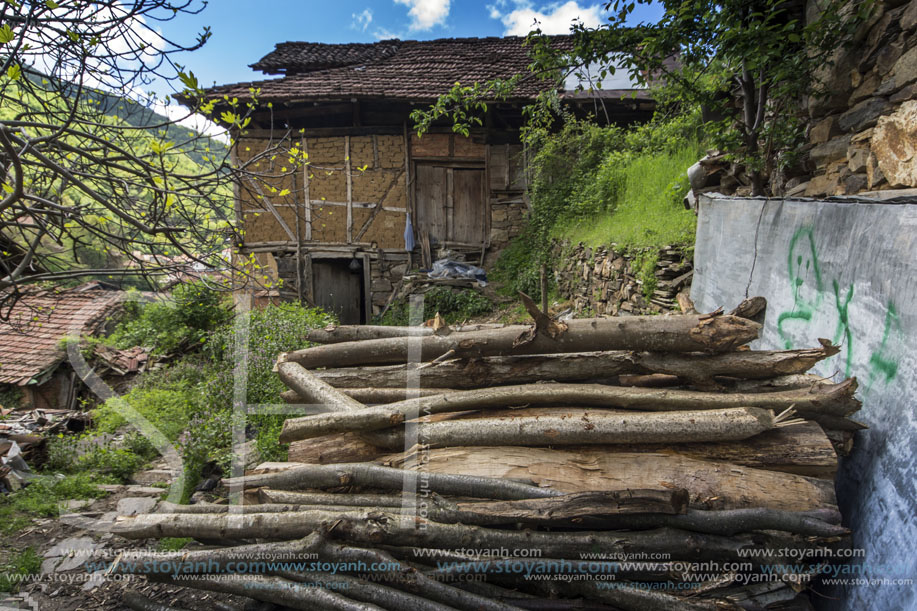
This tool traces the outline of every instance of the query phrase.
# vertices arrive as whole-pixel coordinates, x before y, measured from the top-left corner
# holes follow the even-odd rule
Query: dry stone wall
[[[676,293],[689,287],[693,269],[690,254],[680,247],[668,246],[657,251],[628,252],[613,245],[592,248],[581,243],[574,245],[564,242],[554,245],[553,259],[558,262],[553,271],[558,293],[562,298],[571,300],[575,311],[580,314],[611,315],[649,314],[677,310]],[[642,271],[649,260],[652,273]],[[648,282],[656,286],[645,289]]]
[[[854,45],[838,52],[834,65],[827,68],[821,78],[828,92],[825,98],[811,98],[808,103],[810,122],[808,133],[810,176],[791,179],[786,185],[787,194],[812,196],[849,195],[871,191],[917,187],[917,48],[917,1],[886,0],[877,2],[872,17],[862,28]],[[814,0],[809,1],[809,14],[816,12]]]

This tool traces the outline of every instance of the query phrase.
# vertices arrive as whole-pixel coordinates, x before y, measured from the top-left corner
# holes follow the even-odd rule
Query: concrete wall
[[[858,377],[863,409],[854,417],[870,426],[857,434],[852,455],[842,461],[838,487],[839,502],[847,524],[854,529],[854,547],[865,549],[864,571],[869,578],[917,578],[917,375],[917,204],[893,204],[746,199],[702,196],[700,203],[692,297],[700,312],[733,307],[747,295],[763,295],[769,300],[763,335],[754,348],[816,347],[818,337],[828,338],[843,346],[839,355],[819,364],[816,372],[839,379],[849,374]],[[851,585],[839,592],[822,585],[817,590],[842,596],[842,602],[825,599],[824,608],[858,610],[897,610],[917,608],[917,588],[913,585]]]

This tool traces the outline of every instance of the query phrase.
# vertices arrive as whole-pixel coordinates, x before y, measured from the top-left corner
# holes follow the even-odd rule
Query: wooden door
[[[421,233],[425,231],[429,234],[431,241],[442,242],[447,239],[446,226],[447,182],[447,168],[428,164],[418,164],[416,170],[416,194],[415,199],[416,213],[415,226],[417,230],[418,244]]]
[[[429,234],[431,241],[440,244],[447,242],[470,244],[481,244],[484,239],[486,204],[484,170],[480,168],[441,165],[434,162],[416,164],[415,208],[416,212],[415,226],[417,238],[425,231]]]
[[[352,259],[348,258],[340,259],[312,259],[313,294],[316,306],[333,313],[337,316],[341,324],[360,324],[366,322],[364,319],[363,266],[356,272],[350,270]]]
[[[453,189],[452,206],[451,241],[473,244],[480,243],[484,240],[485,207],[484,184],[484,171],[480,169],[457,169],[453,170]]]

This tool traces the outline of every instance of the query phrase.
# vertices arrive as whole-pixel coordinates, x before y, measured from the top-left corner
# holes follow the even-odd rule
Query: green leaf
[[[5,44],[11,42],[14,38],[14,34],[12,30],[8,24],[4,24],[0,29],[0,44]]]
[[[52,0],[46,0],[45,5],[50,9],[56,9],[60,6],[59,5],[58,3]]]
[[[22,71],[20,65],[16,64],[11,64],[7,70],[7,77],[14,81],[18,81],[20,79]]]

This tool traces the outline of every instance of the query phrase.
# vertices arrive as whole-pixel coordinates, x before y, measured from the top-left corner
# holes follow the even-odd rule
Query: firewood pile
[[[780,351],[748,351],[761,326],[749,318],[759,313],[763,299],[747,302],[729,314],[552,320],[525,299],[535,325],[495,327],[341,327],[315,331],[311,339],[322,344],[279,356],[276,372],[289,388],[286,400],[319,409],[285,421],[280,440],[291,444],[289,463],[269,463],[223,483],[237,503],[164,504],[159,513],[120,518],[114,530],[127,538],[193,537],[213,547],[155,556],[162,571],[148,571],[148,579],[234,594],[294,609],[716,609],[809,609],[807,592],[836,561],[837,551],[850,545],[849,531],[842,526],[833,487],[838,452],[848,452],[853,431],[863,427],[848,417],[859,409],[854,378],[835,384],[805,373],[816,363],[838,352],[827,340],[818,348]],[[285,559],[231,581],[225,578],[239,558]],[[118,559],[110,570],[129,573],[133,564]],[[171,561],[196,568],[184,574]]]

